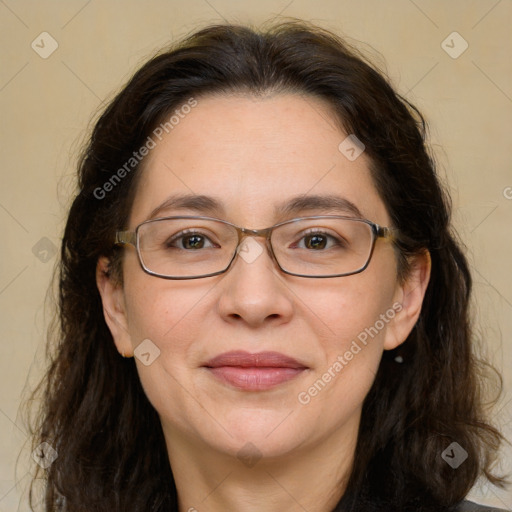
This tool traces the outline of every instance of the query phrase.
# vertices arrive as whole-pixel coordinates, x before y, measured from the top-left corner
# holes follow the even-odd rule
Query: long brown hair
[[[208,26],[152,58],[139,70],[103,112],[82,155],[78,170],[78,191],[69,212],[60,254],[58,311],[60,321],[53,340],[49,369],[34,395],[41,394],[42,404],[33,432],[33,447],[47,441],[59,455],[41,475],[47,482],[44,500],[47,511],[100,511],[167,512],[177,510],[177,494],[158,415],[143,392],[133,359],[120,358],[105,322],[94,275],[99,256],[108,256],[117,275],[122,261],[113,243],[116,229],[125,227],[141,168],[139,163],[123,173],[118,173],[162,121],[192,97],[221,92],[242,91],[257,95],[270,91],[294,92],[326,99],[346,133],[353,134],[365,144],[373,178],[394,226],[405,235],[400,244],[399,270],[404,277],[407,273],[407,257],[428,249],[432,260],[432,273],[418,323],[402,346],[384,354],[373,386],[364,402],[355,458],[347,489],[336,510],[421,510],[423,506],[451,506],[464,498],[481,473],[500,486],[504,479],[493,476],[490,469],[503,436],[485,420],[480,389],[487,365],[475,356],[469,310],[472,281],[465,256],[450,224],[450,201],[436,174],[435,163],[426,144],[426,122],[416,108],[394,91],[385,75],[374,68],[358,51],[327,30],[296,20],[258,29],[232,24]],[[466,451],[469,457],[455,472],[440,455],[454,441]]]

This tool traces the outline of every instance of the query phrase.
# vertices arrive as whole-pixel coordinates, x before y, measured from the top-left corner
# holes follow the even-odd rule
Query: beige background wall
[[[469,248],[478,302],[477,321],[494,362],[504,373],[505,393],[494,414],[512,440],[512,141],[512,3],[508,0],[369,0],[269,0],[253,1],[217,0],[88,1],[84,0],[56,1],[0,0],[0,135],[2,146],[0,201],[1,252],[0,257],[0,512],[28,510],[25,503],[18,504],[29,477],[22,457],[15,472],[16,457],[26,437],[19,410],[20,397],[41,373],[45,324],[44,301],[71,192],[77,152],[93,114],[152,52],[174,39],[206,23],[225,20],[257,23],[276,15],[303,17],[375,48],[384,56],[389,74],[400,91],[422,109],[431,125],[432,142],[453,195],[456,224]],[[473,491],[474,499],[512,510],[512,493],[485,487]],[[512,450],[502,450],[504,465],[512,474]],[[52,44],[59,44],[55,52],[48,56]]]

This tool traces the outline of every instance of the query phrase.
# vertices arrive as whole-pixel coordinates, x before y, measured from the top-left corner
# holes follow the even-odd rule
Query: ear
[[[385,336],[384,345],[384,350],[391,350],[395,348],[405,341],[414,327],[419,317],[421,310],[423,301],[430,277],[431,267],[431,260],[429,251],[425,250],[425,252],[415,256],[410,261],[410,272],[403,283],[398,283],[394,298],[393,310],[398,311],[392,321],[388,325]]]
[[[124,357],[129,357],[133,356],[133,348],[128,330],[128,326],[123,289],[122,285],[115,280],[109,273],[109,260],[105,257],[99,257],[96,269],[96,283],[101,296],[105,320],[110,330],[118,351]]]

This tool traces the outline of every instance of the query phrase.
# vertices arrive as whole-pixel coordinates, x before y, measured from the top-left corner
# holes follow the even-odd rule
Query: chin
[[[214,446],[218,450],[228,453],[233,456],[240,456],[240,449],[242,453],[254,451],[266,457],[275,457],[284,456],[313,438],[314,433],[308,426],[297,422],[296,415],[289,409],[270,410],[266,409],[251,408],[251,409],[235,409],[228,415],[223,417],[222,427],[218,426],[214,429],[210,429],[206,432],[199,432],[207,444]]]
[[[259,435],[259,437],[250,429],[246,432],[239,432],[238,435],[232,437],[226,436],[222,439],[217,438],[204,440],[213,447],[212,448],[229,456],[239,459],[241,462],[246,463],[246,459],[252,460],[264,458],[267,459],[285,457],[294,452],[301,444],[301,440],[296,439],[297,432],[286,432],[285,435],[271,435],[267,437]]]

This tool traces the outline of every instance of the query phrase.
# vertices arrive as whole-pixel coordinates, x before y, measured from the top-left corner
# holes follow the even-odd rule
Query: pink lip
[[[253,354],[242,351],[230,351],[215,357],[203,365],[217,378],[240,389],[256,391],[268,389],[288,381],[302,373],[308,368],[294,359],[277,352],[262,352]]]

